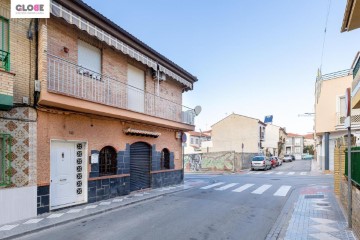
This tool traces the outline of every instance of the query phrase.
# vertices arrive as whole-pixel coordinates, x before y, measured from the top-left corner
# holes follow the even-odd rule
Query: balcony
[[[9,72],[10,68],[9,55],[8,53],[0,50],[0,80],[1,78],[0,85],[0,110],[7,110],[13,107],[13,89],[15,74]]]
[[[2,50],[0,48],[0,69],[2,69],[6,71],[10,71],[10,53]]]
[[[360,127],[360,109],[353,109],[352,112],[351,121],[352,127]],[[342,113],[337,113],[336,116],[336,129],[338,130],[345,129],[344,125],[346,117],[341,114]]]
[[[48,92],[68,96],[74,98],[79,99],[120,109],[128,110],[137,113],[143,114],[154,117],[190,125],[194,125],[195,114],[193,109],[181,105],[169,100],[141,90],[106,75],[95,72],[53,55],[48,54],[47,59],[47,88]]]

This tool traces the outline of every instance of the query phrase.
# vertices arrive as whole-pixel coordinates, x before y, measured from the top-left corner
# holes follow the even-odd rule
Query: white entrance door
[[[58,208],[67,205],[71,205],[77,201],[76,184],[76,147],[75,143],[63,142],[51,142],[51,172],[50,195],[50,205],[52,209]]]

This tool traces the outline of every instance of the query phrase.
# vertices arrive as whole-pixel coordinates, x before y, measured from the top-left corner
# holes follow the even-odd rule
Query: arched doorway
[[[130,191],[135,191],[143,189],[150,188],[150,180],[151,152],[151,147],[147,143],[141,142],[136,142],[130,146]]]

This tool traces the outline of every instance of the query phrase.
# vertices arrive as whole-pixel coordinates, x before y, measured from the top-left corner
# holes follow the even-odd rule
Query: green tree
[[[314,146],[312,145],[308,145],[310,146],[305,146],[303,150],[303,153],[307,153],[311,155],[314,155]]]

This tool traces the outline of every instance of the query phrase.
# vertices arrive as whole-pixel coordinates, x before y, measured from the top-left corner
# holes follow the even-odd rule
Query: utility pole
[[[347,143],[348,151],[348,228],[352,228],[352,187],[351,166],[351,99],[350,88],[347,88],[346,91],[345,95],[346,113],[345,126],[347,127],[348,131]]]

